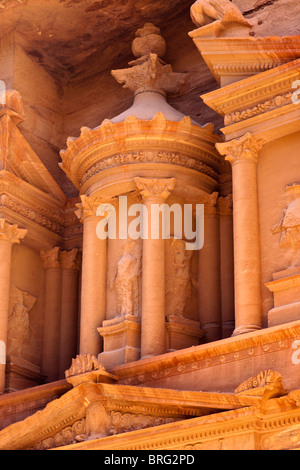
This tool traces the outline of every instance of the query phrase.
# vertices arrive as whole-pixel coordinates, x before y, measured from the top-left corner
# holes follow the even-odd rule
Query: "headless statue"
[[[201,27],[205,26],[216,21],[221,21],[227,18],[234,22],[239,23],[244,25],[249,24],[240,11],[237,6],[233,4],[230,0],[198,0],[191,6],[191,16],[192,20],[196,26]]]

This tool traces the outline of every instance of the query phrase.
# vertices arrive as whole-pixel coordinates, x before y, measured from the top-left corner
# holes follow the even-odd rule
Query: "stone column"
[[[233,243],[233,222],[232,199],[232,193],[227,196],[218,198],[218,211],[220,219],[220,262],[221,284],[221,299],[222,321],[222,337],[225,338],[232,336],[235,327],[234,308],[234,266]]]
[[[44,292],[44,329],[43,338],[42,361],[42,371],[47,377],[47,382],[52,382],[58,380],[59,376],[60,337],[61,307],[62,277],[61,268],[60,247],[56,247],[48,251],[42,251],[41,256],[44,266],[45,271]]]
[[[221,293],[220,270],[220,236],[219,217],[216,208],[218,193],[214,193],[198,202],[204,204],[204,245],[202,249],[199,253],[199,270],[198,274],[199,280],[199,318],[201,330],[206,332],[205,338],[207,342],[213,342],[221,339],[222,335]]]
[[[260,240],[259,227],[258,204],[257,169],[258,154],[266,141],[256,139],[249,133],[239,139],[216,145],[220,154],[225,156],[232,166],[233,178],[233,207],[234,229],[234,258],[235,280],[235,330],[233,335],[237,335],[258,330],[262,327],[261,280]]]
[[[103,350],[102,340],[97,330],[101,326],[106,316],[107,249],[107,240],[99,239],[97,235],[97,226],[102,217],[96,215],[97,209],[104,201],[99,198],[93,197],[81,196],[82,203],[78,206],[79,208],[77,214],[84,226],[83,235],[82,270],[81,305],[80,332],[80,354],[93,354],[96,356]]]
[[[61,313],[60,356],[60,377],[62,380],[65,376],[65,371],[70,368],[73,358],[75,358],[77,354],[78,318],[78,300],[79,278],[79,273],[81,266],[81,257],[78,249],[74,249],[70,251],[63,251],[61,254],[62,280],[62,292]]]
[[[154,213],[154,205],[160,205],[164,203],[175,186],[175,179],[158,179],[136,178],[135,181],[138,188],[143,199],[143,204],[147,210],[148,218],[148,235],[144,234],[143,245],[142,268],[142,307],[141,342],[141,357],[144,358],[164,354],[166,350],[165,299],[165,241],[162,235],[162,225],[160,227],[158,240],[151,237],[151,214]]]
[[[0,299],[0,394],[5,393],[5,370],[8,327],[9,303],[10,289],[11,269],[12,247],[15,243],[19,244],[21,239],[23,239],[27,233],[27,230],[19,229],[17,225],[11,225],[4,219],[0,219]]]

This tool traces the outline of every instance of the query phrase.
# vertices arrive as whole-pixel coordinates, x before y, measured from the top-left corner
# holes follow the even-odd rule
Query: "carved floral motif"
[[[262,139],[257,139],[250,133],[246,133],[242,138],[223,143],[216,144],[216,147],[220,154],[226,156],[226,160],[230,162],[233,166],[237,162],[243,160],[251,161],[257,164],[259,152],[262,148],[265,145],[266,141]]]

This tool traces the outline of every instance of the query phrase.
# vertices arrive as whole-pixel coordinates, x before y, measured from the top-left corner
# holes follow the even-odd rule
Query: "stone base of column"
[[[235,329],[235,322],[231,321],[233,322],[224,322],[222,325],[222,339],[224,339],[228,338],[232,336]]]
[[[167,336],[166,340],[167,348],[167,352],[185,349],[190,347],[199,345],[200,340],[206,333],[200,329],[200,325],[198,322],[181,317],[177,315],[168,315],[168,322],[166,322],[166,328]]]
[[[45,375],[41,374],[39,367],[24,359],[23,358],[11,356],[8,361],[6,366],[6,370],[5,393],[9,393],[14,392],[21,390],[26,389],[40,385],[44,383],[46,379]]]
[[[267,288],[274,294],[274,308],[269,311],[268,316],[268,326],[270,327],[292,322],[300,319],[300,266],[295,266],[295,267],[275,273],[273,275],[273,281],[266,284]]]
[[[244,325],[235,329],[232,335],[233,337],[249,333],[257,331],[260,331],[262,328],[258,326],[254,325]]]
[[[98,355],[99,361],[106,367],[110,367],[135,361],[140,359],[141,345],[141,330],[140,319],[132,315],[124,315],[126,316],[119,317],[109,320],[104,321],[102,327],[97,329],[103,340],[103,352]]]
[[[212,323],[201,324],[201,329],[204,331],[205,335],[205,343],[209,343],[221,340],[222,338],[222,325],[219,323],[212,322]]]

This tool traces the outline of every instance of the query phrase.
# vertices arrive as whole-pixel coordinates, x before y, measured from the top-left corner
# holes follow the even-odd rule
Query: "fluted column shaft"
[[[15,225],[11,225],[4,219],[0,219],[0,299],[0,394],[5,393],[5,370],[7,345],[9,305],[11,271],[12,245],[20,243],[20,240],[24,238],[27,232],[28,231],[20,229]]]
[[[226,159],[232,164],[233,190],[234,245],[235,289],[235,328],[234,335],[242,334],[260,329],[262,325],[261,280],[260,240],[259,227],[258,204],[257,170],[258,154],[265,142],[254,138],[250,132],[240,139],[221,144],[217,144],[217,148],[221,155],[226,155]]]
[[[60,339],[61,304],[62,282],[62,277],[60,255],[60,247],[56,247],[48,251],[41,251],[41,257],[43,261],[45,271],[44,292],[44,327],[43,338],[42,361],[42,371],[47,377],[47,381],[50,382],[58,380],[59,376]]]
[[[142,283],[142,314],[141,337],[141,357],[144,358],[164,354],[166,350],[165,302],[165,241],[162,235],[162,226],[160,226],[160,231],[158,239],[153,239],[151,235],[151,226],[152,214],[154,210],[154,205],[160,205],[164,203],[174,187],[175,183],[175,179],[160,179],[154,180],[143,178],[136,178],[135,181],[143,199],[143,203],[147,211],[148,221],[148,236],[144,236],[143,243],[143,251],[142,264],[143,268]]]

